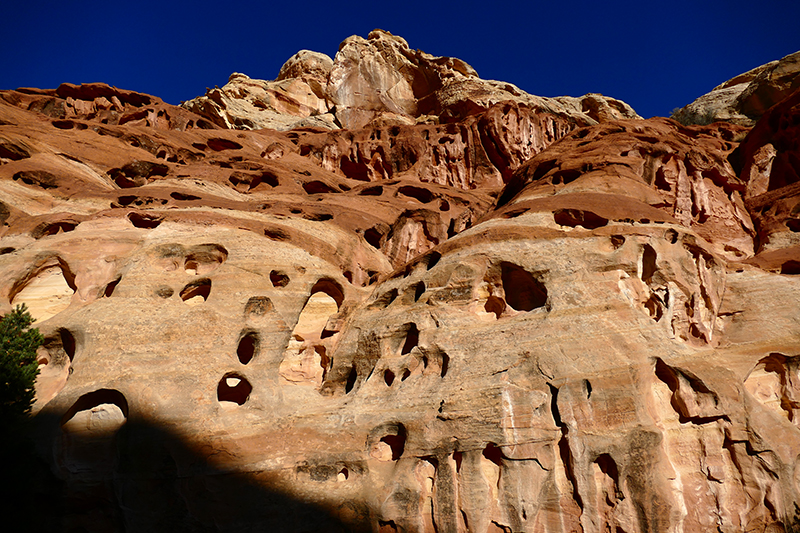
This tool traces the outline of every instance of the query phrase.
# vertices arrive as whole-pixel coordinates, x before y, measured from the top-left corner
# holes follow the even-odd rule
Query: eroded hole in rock
[[[800,275],[800,261],[793,260],[789,260],[782,264],[780,273],[786,275]]]
[[[403,453],[406,439],[404,429],[403,432],[395,435],[387,435],[381,438],[380,441],[388,445],[391,451],[391,460],[395,461],[399,460]]]
[[[272,270],[269,275],[271,283],[275,287],[283,287],[287,286],[290,280],[289,276],[283,272],[276,270]]]
[[[215,151],[234,150],[242,149],[242,145],[234,141],[222,138],[213,138],[208,140],[206,144],[210,148]]]
[[[409,323],[407,327],[406,337],[403,345],[401,351],[401,355],[407,354],[411,352],[413,348],[417,347],[419,343],[419,331],[415,323]]]
[[[61,419],[61,428],[67,432],[109,432],[114,431],[124,424],[128,416],[128,402],[122,393],[113,389],[101,389],[82,396],[70,407]]]
[[[15,173],[12,179],[15,181],[21,181],[27,185],[38,187],[46,190],[58,187],[58,178],[52,173],[42,170],[32,170],[30,171],[20,171]]]
[[[211,272],[226,261],[228,254],[227,250],[222,246],[218,244],[202,244],[193,246],[189,250],[184,261],[184,268],[187,273],[194,275],[205,275]]]
[[[181,201],[191,201],[200,200],[201,198],[192,194],[176,192],[170,193],[170,197],[176,200]]]
[[[57,264],[50,264],[17,283],[11,291],[10,301],[11,305],[26,304],[32,317],[41,322],[54,316],[69,307],[72,297],[76,290],[74,283],[74,276],[62,261]]]
[[[499,319],[506,307],[506,302],[501,298],[493,295],[488,297],[486,302],[484,308],[487,313],[494,313],[497,319]]]
[[[263,316],[275,307],[269,298],[265,296],[255,296],[250,298],[249,298],[244,308],[244,314],[246,315]]]
[[[121,280],[121,277],[117,277],[116,279],[107,284],[104,291],[104,295],[107,297],[113,296],[112,295],[117,286]]]
[[[180,293],[181,299],[189,305],[196,305],[207,301],[211,288],[211,280],[206,278],[196,280],[188,284]]]
[[[374,196],[379,196],[383,194],[383,186],[372,186],[363,189],[358,192],[359,195]]]
[[[128,214],[128,218],[134,227],[145,229],[153,229],[157,227],[161,224],[163,217],[154,215],[132,212]]]
[[[502,463],[503,455],[501,449],[491,442],[487,444],[482,453],[483,457],[484,457],[499,467]]]
[[[336,302],[337,310],[341,307],[344,299],[344,295],[342,287],[338,283],[331,279],[327,278],[322,278],[311,288],[311,294],[313,295],[317,293],[323,293],[329,296]]]
[[[425,292],[426,291],[426,287],[424,282],[420,281],[415,285],[414,294],[414,300],[415,302],[419,301],[419,300]]]
[[[381,241],[383,234],[373,227],[368,229],[364,233],[364,237],[367,242],[376,249],[380,249]]]
[[[387,386],[391,386],[394,382],[395,376],[394,372],[389,369],[385,369],[387,370],[384,370],[384,382],[385,382]]]
[[[800,232],[800,219],[790,219],[785,221],[785,226],[793,232]]]
[[[445,377],[448,371],[449,367],[450,358],[448,354],[444,352],[441,352],[441,368],[440,375],[443,379]]]
[[[349,371],[345,386],[345,392],[346,394],[352,391],[357,380],[358,374],[355,366],[352,366]]]
[[[378,533],[396,533],[399,531],[397,526],[394,521],[390,520],[378,520]]]
[[[547,304],[547,290],[543,283],[536,279],[532,274],[521,267],[512,263],[501,262],[501,277],[506,298],[506,303],[513,309],[517,311],[530,311],[536,308],[543,307]]]
[[[554,221],[558,224],[562,226],[574,227],[579,226],[592,230],[604,226],[608,224],[608,220],[589,211],[585,211],[572,209],[561,209],[554,212]]]
[[[0,255],[3,255],[8,254],[14,252],[16,249],[12,247],[2,247],[4,248],[0,248]]]
[[[224,375],[220,381],[217,388],[217,398],[219,402],[230,402],[238,405],[242,405],[247,401],[252,390],[252,385],[242,375],[232,372]]]
[[[345,467],[338,472],[337,477],[337,481],[341,482],[346,480],[349,479],[349,470]]]
[[[427,189],[419,187],[411,186],[403,186],[398,188],[398,192],[403,195],[413,198],[423,203],[428,203],[435,199],[435,195]]]
[[[340,192],[329,185],[321,181],[316,180],[309,182],[303,184],[303,189],[309,194],[334,193]]]
[[[35,240],[43,237],[55,235],[72,231],[78,226],[79,222],[65,221],[57,221],[59,222],[43,223],[38,226],[31,232],[31,235]]]
[[[73,335],[68,329],[64,328],[60,328],[58,331],[62,346],[64,350],[70,361],[74,360],[76,349],[76,343],[75,339]]]
[[[374,301],[370,307],[380,309],[386,308],[397,298],[398,294],[398,290],[395,288],[384,293]]]
[[[244,365],[248,364],[255,356],[258,352],[259,346],[259,339],[257,333],[253,331],[248,331],[240,339],[237,349],[237,356],[240,362]]]
[[[656,262],[657,264],[657,253],[650,245],[646,244],[643,247],[641,273],[641,278],[643,282],[650,283],[654,274],[657,269]]]
[[[665,239],[672,244],[673,244],[677,243],[679,235],[677,231],[673,229],[668,229],[665,233]]]
[[[441,258],[441,253],[434,251],[427,256],[427,270],[431,270],[433,268],[437,265]]]
[[[625,241],[625,237],[620,235],[614,235],[610,237],[611,243],[614,249],[618,249],[623,245]]]
[[[155,291],[156,295],[163,299],[167,299],[171,297],[174,293],[174,291],[171,287],[167,286],[159,286]]]

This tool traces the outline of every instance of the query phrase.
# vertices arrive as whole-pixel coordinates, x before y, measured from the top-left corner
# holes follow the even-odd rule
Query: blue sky
[[[483,78],[512,82],[530,93],[544,96],[581,95],[593,91],[625,100],[645,117],[666,115],[740,72],[800,50],[800,4],[797,0],[729,1],[512,2],[503,0],[447,2],[400,0],[393,2],[243,2],[235,1],[155,2],[148,0],[136,2],[20,2],[4,6],[0,48],[5,52],[0,70],[0,90],[23,86],[52,88],[63,82],[78,83],[100,81],[122,88],[149,93],[175,104],[204,93],[206,87],[223,86],[231,72],[240,71],[254,78],[273,79],[284,61],[301,48],[334,55],[340,42],[352,34],[365,36],[376,27],[407,38],[410,46],[433,54],[459,57],[472,65]]]

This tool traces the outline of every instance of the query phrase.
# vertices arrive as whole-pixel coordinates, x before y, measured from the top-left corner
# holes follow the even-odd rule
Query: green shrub
[[[19,420],[30,414],[35,394],[34,385],[38,370],[36,354],[37,349],[45,341],[37,328],[30,327],[34,320],[28,312],[24,303],[0,319],[0,424],[4,425]]]

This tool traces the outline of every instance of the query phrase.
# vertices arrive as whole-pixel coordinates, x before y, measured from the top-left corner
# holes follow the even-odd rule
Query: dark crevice
[[[255,356],[258,352],[259,346],[259,341],[257,333],[253,331],[249,331],[241,337],[237,349],[237,356],[240,362],[245,365],[249,363]]]

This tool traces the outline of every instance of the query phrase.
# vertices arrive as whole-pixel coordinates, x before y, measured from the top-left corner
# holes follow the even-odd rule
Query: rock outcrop
[[[673,113],[673,118],[684,124],[710,124],[716,121],[724,121],[752,127],[756,122],[768,109],[796,91],[800,88],[800,51],[780,59],[766,64],[739,75],[714,88],[713,90]]]
[[[607,120],[641,118],[624,102],[597,94],[589,94],[579,98],[571,97],[545,98],[531,95],[508,83],[480,79],[472,67],[460,59],[434,56],[411,48],[404,39],[382,30],[373,30],[366,39],[354,35],[342,42],[334,60],[321,53],[301,51],[286,62],[275,81],[253,80],[242,74],[234,73],[225,87],[208,90],[206,94],[184,103],[183,107],[201,115],[221,127],[247,130],[265,128],[284,130],[305,127],[358,129],[366,126],[411,125],[418,123],[456,122],[485,111],[496,103],[511,101],[585,125]]]
[[[348,38],[334,60],[302,51],[285,64],[276,82],[260,82],[235,74],[228,86],[186,107],[171,106],[154,97],[97,84],[0,92],[0,314],[27,303],[47,341],[42,345],[30,458],[20,453],[6,483],[27,497],[3,515],[20,529],[81,531],[449,531],[614,532],[794,531],[800,528],[800,290],[798,92],[768,110],[753,128],[731,123],[686,127],[670,119],[631,119],[629,107],[608,98],[538,99],[503,83],[480,80],[465,62],[411,51],[401,38],[375,31],[368,39]]]

